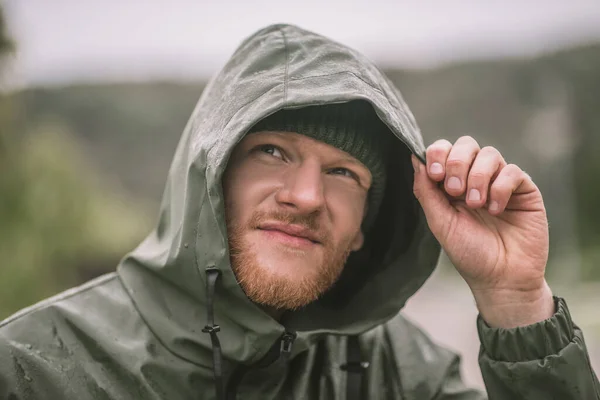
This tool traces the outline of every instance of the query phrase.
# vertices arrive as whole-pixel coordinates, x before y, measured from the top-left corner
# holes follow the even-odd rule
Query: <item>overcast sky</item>
[[[381,63],[412,67],[429,66],[466,58],[485,58],[506,55],[520,56],[540,53],[574,44],[600,40],[600,0],[412,0],[370,0],[344,1],[306,0],[290,2],[279,0],[213,0],[4,0],[10,30],[18,45],[18,57],[12,68],[15,80],[24,85],[58,83],[85,80],[193,79],[213,74],[220,68],[241,40],[260,28],[273,23],[288,22],[321,33],[354,47]]]

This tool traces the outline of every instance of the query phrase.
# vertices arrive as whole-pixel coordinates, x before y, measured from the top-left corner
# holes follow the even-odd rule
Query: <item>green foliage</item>
[[[62,127],[55,124],[43,124],[13,149],[20,155],[12,160],[11,174],[3,174],[0,183],[2,194],[0,198],[0,219],[3,228],[0,232],[0,257],[2,264],[0,271],[0,319],[12,311],[78,283],[92,275],[114,269],[116,262],[125,252],[133,247],[149,227],[148,218],[125,199],[121,199],[111,190],[105,190],[93,172],[81,157],[81,150],[72,136]],[[101,264],[99,270],[89,270]]]
[[[19,100],[0,93],[0,315],[0,319],[19,309],[101,273],[114,269],[119,258],[136,244],[149,229],[151,219],[144,212],[146,206],[142,203],[133,204],[131,200],[102,179],[84,157],[84,152],[79,140],[59,118],[40,114],[26,124],[19,122]],[[12,49],[12,43],[6,35],[4,18],[0,7],[0,58]]]
[[[1,161],[7,150],[6,137],[6,132],[8,128],[8,124],[10,123],[10,106],[3,93],[0,90],[0,167],[2,166]],[[14,48],[12,42],[8,36],[3,10],[0,3],[0,79],[2,78],[2,74],[4,67],[4,63],[8,54],[12,52]]]
[[[22,107],[18,131],[27,132],[34,121],[49,117],[60,118],[80,140],[85,152],[106,176],[112,176],[124,188],[134,195],[157,202],[161,196],[170,162],[180,135],[202,89],[200,84],[149,83],[149,84],[80,85],[54,88],[35,88],[18,94],[15,99]]]
[[[598,111],[600,104],[600,48],[590,51],[586,58],[582,57],[565,58],[556,60],[557,67],[570,77],[572,82],[572,108],[574,116],[574,122],[578,135],[576,139],[579,143],[576,149],[574,161],[576,173],[574,177],[577,188],[578,220],[581,233],[582,245],[587,248],[600,247],[600,213],[598,205],[600,205],[600,158],[598,154],[600,147],[600,115]]]
[[[13,50],[14,45],[12,41],[9,37],[7,31],[7,26],[2,7],[0,3],[0,60],[8,53]]]

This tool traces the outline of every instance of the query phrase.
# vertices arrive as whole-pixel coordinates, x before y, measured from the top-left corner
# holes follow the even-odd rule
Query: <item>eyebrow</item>
[[[347,162],[351,163],[366,169],[368,170],[368,168],[361,162],[355,158],[344,154],[340,157],[340,161]]]
[[[343,162],[347,162],[357,166],[365,169],[370,172],[368,168],[361,162],[357,159],[343,152],[344,154],[340,155],[339,160],[339,161]],[[287,135],[287,132],[273,131],[269,131],[268,134],[279,138],[283,140],[288,141],[289,135]]]
[[[364,166],[364,164],[360,162],[360,161],[353,157],[344,155],[343,157],[342,155],[342,160],[345,161],[350,162],[356,164],[360,164],[358,165]]]

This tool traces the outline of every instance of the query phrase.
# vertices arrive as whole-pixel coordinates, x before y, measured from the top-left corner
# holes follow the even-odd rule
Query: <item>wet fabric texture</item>
[[[58,399],[346,399],[348,394],[364,399],[483,399],[486,395],[465,387],[460,378],[458,356],[436,344],[398,312],[435,269],[440,250],[412,193],[412,168],[408,154],[413,153],[423,159],[425,150],[421,134],[399,92],[373,63],[357,52],[321,36],[290,25],[274,25],[261,30],[243,42],[219,74],[207,85],[182,135],[168,177],[157,226],[139,246],[122,260],[115,272],[30,307],[0,323],[0,399]],[[280,110],[360,100],[371,105],[379,118],[389,128],[391,157],[386,173],[388,183],[377,218],[362,250],[352,255],[337,285],[325,296],[301,310],[288,314],[278,323],[246,298],[230,268],[221,181],[231,150],[257,121]],[[550,319],[528,327],[507,330],[490,328],[480,318],[477,322],[482,345],[479,359],[490,399],[600,399],[598,381],[591,369],[581,331],[573,324],[564,300],[556,298],[557,313]],[[358,392],[349,390],[359,378]],[[357,349],[347,341],[356,339]],[[358,355],[358,363],[347,363]]]

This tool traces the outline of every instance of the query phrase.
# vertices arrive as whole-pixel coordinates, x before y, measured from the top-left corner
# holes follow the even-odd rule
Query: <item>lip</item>
[[[293,225],[274,222],[268,222],[260,225],[258,229],[277,238],[290,242],[300,244],[320,244],[318,236],[312,231],[299,225]]]

